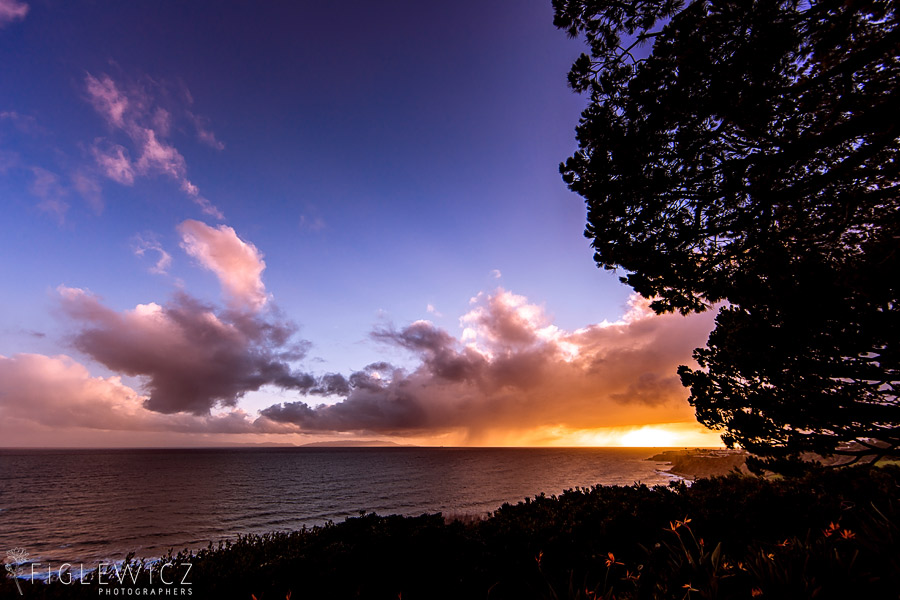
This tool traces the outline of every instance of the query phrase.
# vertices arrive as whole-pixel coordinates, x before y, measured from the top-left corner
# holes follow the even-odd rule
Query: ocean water
[[[0,450],[0,558],[11,548],[25,548],[33,562],[93,565],[121,560],[129,551],[146,558],[160,557],[170,549],[196,548],[241,534],[294,529],[369,512],[409,515],[431,513],[484,515],[506,502],[514,503],[539,494],[555,494],[577,486],[603,485],[666,484],[672,477],[659,471],[665,464],[646,460],[660,449],[360,448],[258,448],[250,449]]]

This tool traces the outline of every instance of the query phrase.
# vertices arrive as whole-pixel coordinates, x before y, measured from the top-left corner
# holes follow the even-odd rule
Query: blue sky
[[[566,73],[582,46],[553,27],[550,2],[386,2],[313,3],[44,1],[0,0],[0,278],[0,355],[66,356],[93,378],[117,377],[143,400],[158,375],[131,364],[121,368],[87,339],[92,321],[60,290],[79,289],[120,314],[151,303],[165,307],[181,292],[223,314],[242,292],[228,289],[221,261],[205,251],[225,247],[264,267],[258,279],[267,297],[258,319],[293,323],[306,354],[272,359],[310,377],[353,373],[382,360],[410,375],[428,365],[436,350],[411,344],[403,335],[419,319],[454,338],[454,356],[462,356],[467,341],[460,318],[476,309],[536,307],[542,314],[533,324],[569,332],[604,322],[618,322],[629,309],[630,290],[594,265],[584,230],[584,204],[560,181],[557,164],[575,150],[574,128],[585,101],[566,87]],[[321,394],[312,402],[300,383],[280,386],[268,381],[257,390],[251,385],[211,401],[211,411],[241,409],[250,416],[276,402],[345,403],[354,393]],[[458,439],[476,439],[468,422],[359,426],[352,420],[320,427],[289,416],[278,422],[327,434],[419,436],[465,430]],[[184,222],[198,224],[199,248],[187,252]],[[249,354],[271,356],[272,345],[251,346]],[[679,423],[691,420],[680,390]],[[686,346],[667,358],[684,363],[690,353]],[[703,321],[692,341],[701,343],[710,323]],[[20,376],[26,367],[8,364]]]

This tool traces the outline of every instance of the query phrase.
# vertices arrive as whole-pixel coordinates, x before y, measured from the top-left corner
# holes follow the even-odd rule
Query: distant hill
[[[196,446],[196,448],[288,448],[297,447],[297,444],[277,442],[221,442],[213,446]],[[184,447],[187,448],[194,448],[192,447]]]
[[[415,445],[409,444],[398,444],[394,442],[381,440],[340,440],[336,441],[327,441],[302,444],[301,447],[415,447]]]

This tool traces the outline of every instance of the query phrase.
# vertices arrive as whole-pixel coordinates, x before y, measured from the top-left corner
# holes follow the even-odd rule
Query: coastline
[[[678,450],[667,450],[649,457],[645,460],[670,463],[670,467],[659,470],[687,480],[694,480],[701,478],[727,475],[733,472],[744,474],[750,474],[745,464],[748,455],[746,451],[740,450],[722,449],[686,448]]]

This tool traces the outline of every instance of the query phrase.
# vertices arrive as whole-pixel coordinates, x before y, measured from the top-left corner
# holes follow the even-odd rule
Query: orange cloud
[[[567,332],[552,323],[542,307],[500,288],[494,294],[474,297],[472,310],[459,320],[464,329],[459,340],[428,321],[417,321],[400,330],[386,328],[373,333],[374,339],[407,349],[419,358],[422,364],[410,373],[380,362],[352,375],[348,381],[349,393],[338,404],[311,406],[303,402],[285,402],[260,411],[271,420],[295,424],[300,431],[362,431],[393,435],[419,436],[463,431],[467,442],[485,443],[507,436],[549,427],[569,431],[616,427],[633,428],[650,423],[692,423],[693,414],[676,374],[677,365],[690,363],[692,349],[703,344],[712,325],[713,315],[654,315],[643,298],[634,296],[624,317],[616,322],[606,322]]]
[[[715,315],[655,315],[644,298],[633,295],[621,318],[568,331],[554,324],[544,308],[502,288],[473,297],[471,309],[459,319],[461,333],[457,336],[425,319],[400,328],[386,327],[371,332],[373,340],[411,352],[419,363],[412,371],[378,361],[350,374],[331,373],[315,376],[292,366],[304,358],[309,343],[295,338],[297,327],[271,305],[261,276],[266,267],[262,253],[225,224],[215,227],[188,219],[178,226],[182,248],[219,278],[229,306],[224,311],[181,292],[166,304],[149,303],[121,312],[107,307],[95,296],[83,290],[59,286],[62,311],[80,327],[70,339],[74,347],[115,372],[143,379],[142,395],[113,378],[91,378],[84,367],[65,357],[17,356],[3,364],[18,364],[20,377],[0,385],[5,415],[46,425],[124,430],[237,434],[376,434],[428,443],[558,445],[629,445],[692,444],[703,438],[676,373],[678,365],[691,363],[691,350],[704,344]],[[340,401],[313,405],[301,400],[273,404],[252,417],[237,406],[243,395],[266,386]],[[157,250],[161,257],[156,269],[163,271],[170,257],[158,246],[143,242],[136,251]]]
[[[410,372],[379,361],[347,376],[333,373],[318,377],[293,371],[289,365],[303,356],[303,342],[291,342],[293,327],[246,312],[219,312],[182,293],[165,306],[149,303],[121,313],[105,307],[96,297],[79,289],[59,287],[63,311],[83,327],[72,338],[74,346],[116,372],[145,378],[147,395],[124,384],[119,377],[92,377],[86,368],[67,356],[18,355],[0,358],[0,415],[4,430],[27,431],[29,427],[66,429],[69,440],[85,429],[109,432],[144,432],[177,443],[171,435],[200,434],[210,443],[267,436],[289,440],[291,435],[377,434],[421,444],[498,445],[716,445],[716,436],[698,426],[674,371],[704,339],[712,324],[712,315],[654,315],[644,299],[634,296],[622,319],[568,331],[553,324],[543,308],[503,289],[473,298],[473,308],[459,319],[463,331],[458,338],[428,321],[417,321],[401,329],[383,328],[372,333],[374,339],[412,352],[421,363]],[[242,394],[268,384],[305,395],[341,397],[337,403],[312,405],[299,401],[273,405],[252,416],[237,406]]]

